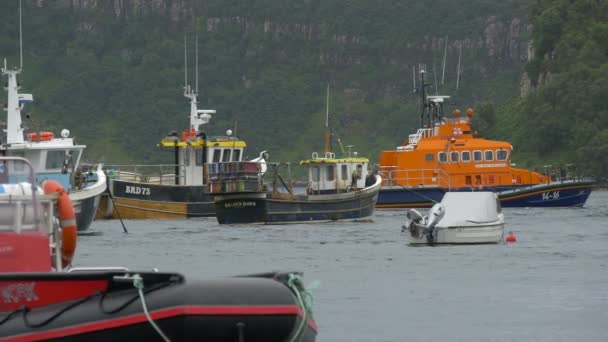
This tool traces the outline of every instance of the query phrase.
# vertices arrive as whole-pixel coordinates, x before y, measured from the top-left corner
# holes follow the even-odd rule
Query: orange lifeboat
[[[62,231],[62,242],[61,246],[62,258],[62,267],[66,267],[71,264],[76,250],[77,234],[77,228],[75,214],[71,201],[67,193],[59,182],[52,180],[48,180],[42,183],[45,194],[59,193],[57,200],[57,206],[59,214]]]

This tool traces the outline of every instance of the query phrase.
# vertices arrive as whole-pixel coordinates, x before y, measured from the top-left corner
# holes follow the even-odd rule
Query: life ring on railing
[[[42,132],[38,133],[34,132],[32,133],[28,133],[26,138],[30,141],[46,141],[51,140],[55,137],[53,132]]]
[[[57,205],[62,231],[62,241],[61,245],[62,261],[62,268],[71,265],[76,250],[77,236],[77,229],[75,213],[73,206],[68,194],[60,183],[54,180],[48,180],[41,183],[45,193],[46,194],[58,193]]]

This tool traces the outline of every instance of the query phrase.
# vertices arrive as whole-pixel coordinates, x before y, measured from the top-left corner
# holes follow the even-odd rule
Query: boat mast
[[[19,2],[19,24],[20,58],[20,66],[18,69],[8,70],[6,59],[4,59],[4,65],[1,71],[3,75],[7,75],[8,79],[7,90],[7,126],[6,131],[7,135],[6,140],[6,144],[15,144],[24,143],[22,119],[21,117],[22,103],[33,101],[33,96],[30,94],[19,94],[18,92],[20,87],[17,81],[17,75],[21,73],[23,66],[22,41],[22,11],[21,0]]]
[[[327,84],[326,101],[326,111],[325,132],[325,145],[324,154],[327,155],[327,153],[331,152],[330,146],[331,144],[331,133],[330,133],[328,124],[329,118],[329,83]]]

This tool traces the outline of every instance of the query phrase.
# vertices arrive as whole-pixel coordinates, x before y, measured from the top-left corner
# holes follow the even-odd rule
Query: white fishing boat
[[[403,231],[409,232],[411,244],[475,244],[498,243],[502,241],[504,233],[504,216],[498,196],[493,192],[478,191],[480,192],[447,192],[440,203],[436,203],[425,217],[414,209],[408,210],[407,215],[409,222],[403,227]]]
[[[27,126],[22,120],[22,114],[25,104],[33,102],[33,94],[19,93],[20,86],[16,78],[23,69],[22,56],[19,68],[8,68],[6,58],[1,71],[3,76],[7,76],[7,89],[8,101],[5,109],[7,113],[5,136],[0,145],[0,154],[7,156],[23,157],[30,161],[37,176],[36,180],[39,184],[44,180],[54,180],[60,183],[69,194],[76,212],[77,225],[79,230],[86,230],[94,219],[100,200],[100,195],[106,190],[106,178],[101,165],[94,165],[89,168],[83,168],[80,164],[82,153],[87,146],[76,144],[68,129],[63,129],[59,137],[55,137],[55,133],[48,131],[43,131],[37,128],[29,114],[24,116],[29,122]],[[0,179],[1,183],[14,183],[9,174],[5,179]]]

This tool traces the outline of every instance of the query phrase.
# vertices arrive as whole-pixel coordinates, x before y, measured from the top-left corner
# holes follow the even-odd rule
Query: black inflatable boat
[[[40,340],[85,341],[127,341],[134,338],[138,341],[210,341],[250,342],[296,341],[301,342],[315,341],[317,328],[308,303],[307,295],[299,273],[273,273],[232,277],[214,280],[191,280],[175,273],[108,271],[90,270],[77,272],[21,273],[0,273],[0,341],[36,341]]]

